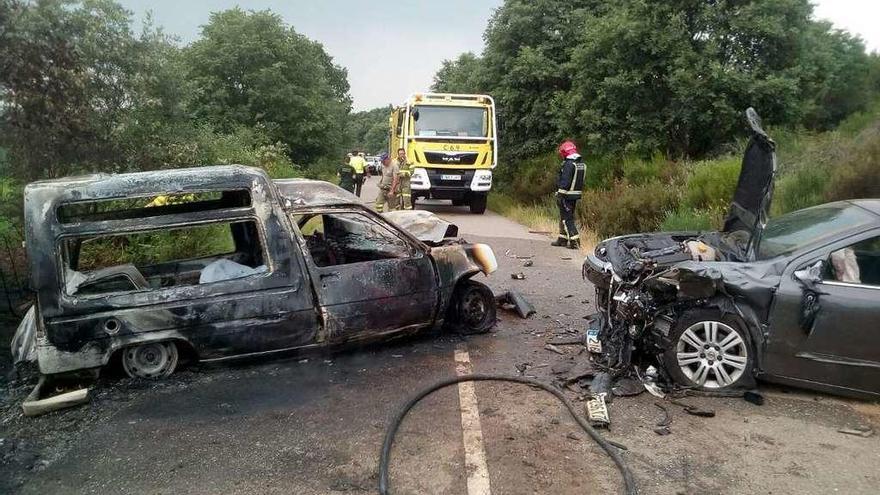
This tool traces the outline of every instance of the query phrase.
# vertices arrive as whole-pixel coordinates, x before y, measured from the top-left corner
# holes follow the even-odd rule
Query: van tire
[[[168,377],[174,372],[178,365],[179,355],[177,344],[171,341],[164,341],[160,342],[149,342],[130,346],[121,350],[121,358],[123,369],[129,377],[154,380]]]
[[[447,321],[450,328],[460,334],[474,334],[487,333],[496,323],[496,307],[494,294],[488,286],[472,280],[466,280],[459,283],[454,292],[449,307]]]

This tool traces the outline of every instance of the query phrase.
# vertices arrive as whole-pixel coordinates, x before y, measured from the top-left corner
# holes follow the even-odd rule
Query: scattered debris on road
[[[698,406],[687,404],[674,399],[670,399],[670,403],[674,404],[683,408],[684,411],[689,414],[700,417],[706,417],[710,418],[715,416],[715,411],[710,409],[704,409]]]
[[[588,418],[592,425],[598,427],[608,427],[610,424],[610,419],[608,409],[606,403],[606,393],[601,393],[592,396],[587,402],[586,409]]]
[[[563,338],[555,338],[548,341],[546,343],[558,346],[561,345],[583,345],[584,343],[583,338],[579,337],[571,337]]]
[[[515,310],[521,318],[526,319],[536,313],[534,306],[526,300],[524,296],[517,291],[512,290],[496,297],[496,303],[505,309]]]
[[[509,258],[523,260],[528,260],[534,258],[534,256],[532,255],[518,255],[510,250],[511,249],[509,249],[505,251],[505,256]]]
[[[511,278],[515,280],[525,280],[526,278],[525,274],[522,272],[517,272],[519,273],[515,273],[511,274]]]
[[[534,265],[534,262],[530,259],[525,261],[524,260],[523,265],[525,267],[530,267]]]
[[[562,355],[566,355],[565,351],[562,350],[552,344],[546,344],[543,349]]]
[[[89,399],[88,395],[89,391],[88,388],[80,388],[70,391],[62,392],[55,395],[45,396],[47,387],[47,380],[45,376],[41,375],[34,389],[22,403],[22,409],[25,416],[31,417],[66,408],[86,403]]]
[[[844,434],[863,437],[866,438],[873,436],[874,432],[872,428],[868,427],[860,426],[861,427],[837,429],[837,431]]]

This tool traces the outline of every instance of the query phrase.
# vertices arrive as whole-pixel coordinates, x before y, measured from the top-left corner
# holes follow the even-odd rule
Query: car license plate
[[[586,342],[588,351],[592,353],[601,354],[602,352],[602,345],[599,339],[599,329],[588,329]]]
[[[441,180],[453,180],[458,181],[456,180],[461,180],[462,176],[460,175],[449,175],[443,174],[445,175],[441,175]]]

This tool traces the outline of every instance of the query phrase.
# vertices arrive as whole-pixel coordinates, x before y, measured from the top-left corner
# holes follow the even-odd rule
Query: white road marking
[[[477,399],[475,392],[474,382],[460,382],[458,386],[461,414],[461,419],[467,476],[467,495],[491,495],[487,462],[483,442]],[[455,350],[456,371],[459,376],[472,374],[472,368],[466,347],[462,346]]]

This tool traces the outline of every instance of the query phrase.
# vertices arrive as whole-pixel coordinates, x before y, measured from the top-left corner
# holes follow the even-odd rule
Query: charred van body
[[[13,347],[16,361],[35,359],[44,375],[105,367],[117,355],[131,376],[157,378],[172,373],[182,355],[201,360],[217,360],[376,339],[445,325],[471,332],[487,331],[494,322],[494,299],[489,289],[469,278],[496,269],[495,257],[489,246],[448,239],[457,229],[435,217],[421,217],[416,235],[363,206],[356,196],[325,182],[293,179],[273,181],[260,169],[238,166],[221,166],[114,175],[97,175],[28,184],[25,191],[26,243],[30,266],[30,281],[37,302],[16,336]]]

